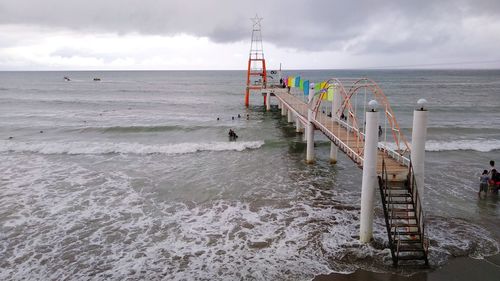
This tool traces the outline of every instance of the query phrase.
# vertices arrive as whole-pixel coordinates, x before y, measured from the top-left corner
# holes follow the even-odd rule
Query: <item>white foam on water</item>
[[[490,139],[472,139],[468,140],[443,141],[430,140],[426,142],[426,151],[443,151],[466,150],[470,150],[482,152],[488,152],[496,150],[500,150],[500,140]]]
[[[359,206],[352,206],[347,200],[340,203],[351,208],[339,208],[330,197],[319,198],[315,194],[321,190],[312,186],[307,187],[313,195],[310,199],[299,196],[281,205],[265,204],[259,207],[242,200],[214,200],[205,203],[169,202],[159,200],[154,193],[144,193],[133,188],[131,182],[135,179],[123,172],[102,170],[61,161],[59,156],[4,154],[0,167],[1,180],[0,185],[0,246],[1,280],[60,280],[64,279],[119,280],[127,279],[138,280],[236,280],[241,279],[264,280],[309,280],[316,275],[334,272],[352,272],[360,267],[378,271],[391,270],[390,252],[384,245],[387,236],[383,218],[376,216],[374,232],[376,244],[363,244],[358,241],[359,221]],[[487,230],[467,221],[434,217],[428,223],[431,242],[431,265],[441,265],[449,256],[471,255],[478,256],[498,253],[498,245]],[[90,156],[99,160],[105,157]]]
[[[91,142],[78,141],[74,142],[28,142],[6,141],[0,141],[0,152],[28,152],[44,154],[107,154],[111,153],[150,154],[179,154],[192,153],[202,151],[242,151],[248,149],[257,149],[264,145],[264,141],[236,142],[219,142],[197,143],[160,144],[154,145],[137,143]]]
[[[432,152],[447,151],[453,151],[466,150],[484,152],[488,152],[496,150],[500,150],[500,140],[494,139],[465,139],[461,140],[440,141],[434,140],[427,140],[426,145],[426,151]],[[397,149],[396,145],[393,143],[387,143],[387,146],[392,149]]]

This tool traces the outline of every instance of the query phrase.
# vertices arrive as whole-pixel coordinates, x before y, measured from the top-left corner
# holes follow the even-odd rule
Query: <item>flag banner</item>
[[[327,100],[329,101],[333,101],[334,92],[334,88],[333,85],[330,85],[329,89],[328,87],[328,91]]]
[[[304,90],[304,86],[303,88],[304,84],[304,80],[301,79],[299,83],[299,88],[302,90]]]
[[[309,90],[310,84],[309,80],[305,80],[303,83],[303,87],[304,95],[307,95],[305,96],[309,95]]]
[[[314,87],[315,93],[319,93],[321,89],[321,87],[320,83],[316,83]]]
[[[300,76],[297,76],[295,79],[295,87],[299,87],[300,85],[300,80],[301,80]]]
[[[289,77],[288,78],[288,85],[286,86],[291,87],[292,87],[293,83],[293,77],[291,76]]]

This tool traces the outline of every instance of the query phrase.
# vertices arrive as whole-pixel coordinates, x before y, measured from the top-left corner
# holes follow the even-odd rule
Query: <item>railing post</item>
[[[306,128],[307,149],[306,156],[306,163],[310,164],[314,163],[314,126],[312,122],[313,120],[313,112],[309,104],[313,98],[314,96],[314,83],[311,83],[310,86],[308,98],[308,111],[307,109],[308,115],[308,120]]]
[[[334,94],[332,104],[332,109],[331,114],[332,124],[335,124],[336,121],[338,121],[339,117],[338,112],[340,108],[341,102],[341,94],[334,91]],[[337,163],[338,159],[338,148],[333,141],[332,143],[331,141],[330,158],[330,163],[335,164]],[[337,122],[337,125],[339,126],[341,125]],[[335,85],[331,85],[332,88]],[[340,135],[337,136],[340,138]]]
[[[411,160],[415,177],[417,187],[421,202],[423,202],[424,198],[424,173],[425,151],[425,145],[427,133],[427,128],[428,112],[426,107],[428,102],[424,99],[420,99],[417,103],[417,107],[414,111],[413,120],[412,139],[411,156]]]
[[[377,180],[377,170],[376,172],[377,156],[378,128],[378,110],[377,112],[378,103],[374,100],[369,102],[368,110],[365,114],[366,118],[366,131],[364,149],[363,171],[362,182],[361,206],[360,225],[360,242],[367,243],[372,239],[373,227],[374,205],[374,198]]]

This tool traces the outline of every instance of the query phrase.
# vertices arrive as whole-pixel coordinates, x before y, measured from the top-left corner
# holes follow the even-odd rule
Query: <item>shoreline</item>
[[[492,281],[496,281],[500,279],[500,254],[496,254],[482,259],[475,259],[468,257],[464,257],[452,258],[444,265],[436,269],[424,272],[420,272],[409,276],[398,275],[393,273],[378,273],[365,270],[359,269],[354,272],[349,274],[333,273],[326,275],[318,275],[312,281],[359,281],[363,280],[378,281],[440,281],[445,280],[468,281],[473,280]]]

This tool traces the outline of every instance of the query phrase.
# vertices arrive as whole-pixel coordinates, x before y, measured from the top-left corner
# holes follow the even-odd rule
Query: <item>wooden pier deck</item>
[[[339,147],[339,149],[355,162],[359,168],[363,169],[363,161],[362,152],[364,148],[364,143],[361,138],[356,138],[356,132],[349,130],[322,112],[318,112],[312,122],[316,129],[320,130],[324,135]],[[401,159],[396,159],[394,155],[384,149],[379,148],[378,152],[377,167],[377,172],[380,176],[382,172],[382,164],[384,160],[389,180],[394,181],[405,181],[408,174],[408,165],[404,163]],[[291,111],[303,124],[307,124],[308,120],[307,114],[308,110],[308,105],[296,96],[289,94],[287,89],[274,88],[272,91],[274,95],[286,109]]]

